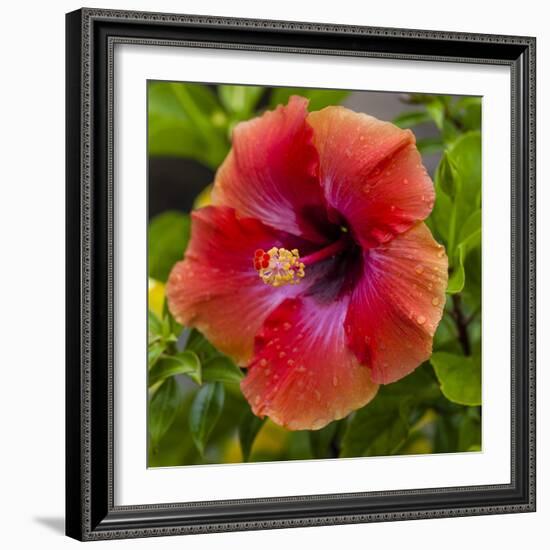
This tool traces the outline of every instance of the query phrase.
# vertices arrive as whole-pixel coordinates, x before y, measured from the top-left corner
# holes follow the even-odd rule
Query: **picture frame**
[[[66,535],[81,540],[94,540],[387,521],[535,511],[536,502],[535,463],[535,226],[535,38],[367,27],[92,9],[86,8],[67,14],[66,57],[67,126],[66,137],[66,301]],[[116,172],[114,83],[117,69],[113,53],[117,44],[203,48],[215,51],[228,50],[314,55],[341,58],[389,59],[506,67],[510,70],[511,98],[509,126],[511,133],[511,252],[511,304],[510,483],[298,495],[186,502],[184,493],[180,502],[146,502],[119,506],[115,500],[116,378],[117,315],[114,304],[116,285],[115,206]]]

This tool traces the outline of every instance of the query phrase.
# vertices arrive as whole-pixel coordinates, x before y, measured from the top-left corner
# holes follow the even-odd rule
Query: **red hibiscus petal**
[[[275,288],[262,283],[254,267],[255,250],[287,245],[288,236],[250,218],[237,218],[234,210],[226,207],[214,207],[210,206],[192,213],[191,239],[183,261],[178,262],[171,271],[166,289],[169,308],[176,320],[186,326],[196,327],[221,351],[231,356],[240,364],[246,364],[251,357],[255,335],[259,330],[268,314],[284,299],[297,293],[304,286],[300,285]]]
[[[403,130],[388,122],[383,122],[365,114],[356,113],[342,107],[328,107],[320,111],[311,113],[307,119],[314,130],[314,142],[320,155],[320,181],[333,216],[342,216],[357,240],[366,248],[388,241],[394,236],[407,230],[416,222],[425,219],[432,210],[435,195],[432,182],[422,164],[421,157],[416,148],[414,134],[409,130]]]
[[[396,237],[386,244],[364,252],[363,273],[350,299],[350,303],[345,322],[345,328],[349,344],[361,362],[371,368],[373,380],[378,383],[391,383],[407,375],[431,356],[433,336],[443,314],[448,276],[448,261],[443,247],[437,243],[424,223],[419,223],[408,231]]]
[[[332,421],[343,417],[366,404],[375,396],[378,386],[371,381],[370,370],[359,362],[347,345],[343,325],[348,303],[345,299],[323,303],[311,296],[285,300],[267,319],[255,343],[255,354],[241,387],[255,414],[261,417],[268,416],[275,422],[292,430],[319,429]]]
[[[235,208],[240,216],[257,218],[272,227],[302,236],[316,242],[325,241],[323,228],[326,224],[326,209],[322,192],[318,180],[318,155],[313,143],[313,131],[306,121],[307,109],[307,100],[297,96],[292,96],[287,106],[280,106],[260,117],[238,124],[233,131],[233,144],[231,152],[217,172],[213,193],[213,203]]]

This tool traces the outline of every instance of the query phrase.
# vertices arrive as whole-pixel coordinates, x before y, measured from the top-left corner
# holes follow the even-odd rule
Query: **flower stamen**
[[[274,287],[284,286],[290,284],[298,284],[305,275],[304,268],[304,263],[301,262],[298,250],[294,249],[290,251],[284,248],[273,247],[267,252],[261,249],[256,250],[253,261],[254,266],[263,282]]]

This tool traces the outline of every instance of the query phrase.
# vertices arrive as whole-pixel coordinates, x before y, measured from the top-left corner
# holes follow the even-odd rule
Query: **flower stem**
[[[453,317],[457,327],[459,340],[465,355],[467,356],[471,355],[471,346],[467,327],[468,321],[465,317],[462,308],[461,298],[459,294],[452,294],[453,308]]]
[[[306,266],[311,265],[318,262],[326,259],[335,256],[346,248],[348,243],[348,238],[344,236],[337,241],[311,254],[300,259],[301,262]]]

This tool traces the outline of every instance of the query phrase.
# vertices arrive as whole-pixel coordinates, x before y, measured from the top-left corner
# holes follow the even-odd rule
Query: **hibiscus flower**
[[[308,114],[306,99],[294,95],[288,103],[234,128],[232,149],[216,174],[212,205],[192,213],[191,239],[184,260],[174,265],[166,289],[170,311],[180,323],[197,328],[219,349],[248,371],[240,386],[254,412],[292,430],[317,429],[367,404],[375,396],[379,384],[391,383],[409,374],[431,355],[433,336],[443,314],[448,265],[444,247],[436,242],[423,221],[432,211],[435,198],[433,184],[424,167],[412,132],[342,107],[330,107]]]

